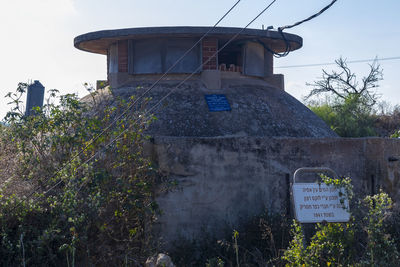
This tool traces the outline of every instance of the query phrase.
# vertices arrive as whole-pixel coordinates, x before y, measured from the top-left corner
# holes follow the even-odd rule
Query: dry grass
[[[32,189],[32,184],[28,181],[22,179],[16,174],[19,162],[19,155],[17,150],[16,145],[7,134],[8,130],[6,126],[0,126],[0,187],[2,191],[3,189],[3,194],[8,195],[14,194],[22,196],[27,194]]]

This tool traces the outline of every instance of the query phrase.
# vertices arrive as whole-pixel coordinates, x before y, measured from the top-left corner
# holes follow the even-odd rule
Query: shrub
[[[364,218],[365,227],[364,230],[367,234],[368,239],[367,240],[366,252],[362,263],[366,265],[377,266],[396,266],[399,261],[399,253],[395,244],[391,238],[390,234],[386,230],[384,223],[390,215],[389,211],[392,207],[392,201],[386,193],[381,192],[373,196],[368,196],[363,200],[363,204],[368,208],[368,214]]]
[[[23,264],[34,266],[78,265],[120,265],[124,264],[139,265],[151,254],[151,225],[158,207],[153,198],[157,175],[149,160],[143,156],[143,144],[146,139],[144,132],[153,118],[143,112],[130,110],[122,117],[118,115],[128,109],[131,101],[120,100],[108,103],[105,107],[95,100],[99,98],[92,92],[93,100],[85,103],[72,94],[59,96],[53,89],[46,105],[41,109],[36,107],[35,116],[25,117],[21,111],[19,99],[25,91],[27,84],[20,84],[16,93],[7,95],[12,98],[14,108],[6,115],[7,126],[1,137],[1,143],[12,143],[19,161],[14,170],[14,183],[28,183],[28,187],[16,194],[12,186],[4,187],[0,197],[0,234],[1,240],[0,255],[0,266],[13,266]]]
[[[334,103],[324,103],[320,105],[309,105],[310,109],[323,120],[341,137],[356,137],[375,136],[376,134],[374,127],[376,120],[371,107],[364,104],[359,96],[355,95],[350,95],[343,99],[337,98]]]
[[[377,103],[379,97],[375,90],[379,87],[379,83],[383,78],[383,72],[377,61],[370,65],[370,70],[368,74],[359,81],[354,73],[350,69],[347,64],[345,59],[339,58],[336,62],[338,71],[333,70],[330,74],[323,69],[322,78],[308,85],[314,87],[305,99],[307,100],[314,96],[328,95],[330,100],[320,104],[313,104],[309,105],[310,109],[323,119],[339,136],[346,137],[357,137],[372,136],[376,135],[374,128],[375,118],[372,110]]]
[[[231,226],[226,226],[226,231],[218,234],[225,238],[218,238],[210,234],[204,233],[201,239],[197,240],[191,240],[181,239],[177,241],[174,247],[170,252],[174,263],[178,266],[238,266],[268,266],[272,265],[279,266],[284,249],[288,246],[289,238],[290,221],[285,215],[267,212],[243,222],[237,226],[237,231],[232,229]]]
[[[390,210],[392,206],[392,201],[386,193],[381,192],[373,196],[368,196],[357,203],[353,201],[353,212],[349,222],[345,223],[320,223],[316,224],[314,233],[310,241],[306,241],[304,236],[302,227],[294,220],[291,232],[292,236],[292,240],[282,259],[286,262],[286,266],[397,266],[399,258],[399,254],[396,245],[389,235],[388,229],[390,229],[385,223],[390,215]],[[332,179],[324,176],[323,180],[328,184],[344,187],[344,191],[351,195],[353,194],[348,180]]]

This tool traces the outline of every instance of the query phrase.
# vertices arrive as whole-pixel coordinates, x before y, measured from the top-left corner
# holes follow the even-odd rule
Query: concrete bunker
[[[400,154],[400,141],[374,138],[354,139],[339,138],[328,126],[304,105],[284,91],[283,75],[273,73],[273,56],[270,51],[285,52],[289,43],[291,52],[303,46],[301,37],[291,34],[267,30],[228,28],[215,28],[187,56],[147,94],[151,99],[147,106],[153,106],[168,93],[168,99],[154,112],[158,120],[151,125],[149,132],[154,138],[148,149],[161,170],[166,176],[179,182],[179,189],[156,196],[164,215],[159,218],[159,229],[166,243],[180,237],[192,239],[201,236],[205,230],[217,236],[226,225],[235,226],[242,220],[261,213],[266,208],[271,211],[290,213],[290,177],[299,167],[314,167],[325,166],[333,169],[340,175],[352,177],[357,191],[365,193],[376,192],[378,187],[389,188],[392,175],[386,158]],[[107,56],[108,80],[114,92],[111,97],[141,95],[190,47],[194,45],[211,28],[205,27],[158,27],[113,30],[88,33],[75,38],[75,48]],[[217,112],[210,110],[206,98],[210,96],[223,95],[230,108]],[[231,38],[240,32],[236,39],[219,52],[215,54]],[[191,72],[197,72],[182,85],[178,86]]]
[[[165,72],[187,51],[194,46],[201,37],[211,29],[208,27],[156,27],[152,28],[138,28],[93,32],[76,37],[74,43],[76,48],[87,51],[102,54],[107,56],[108,79],[111,86],[117,88],[123,86],[138,75],[153,74],[161,74]],[[199,73],[208,70],[236,72],[251,77],[257,77],[269,79],[273,79],[273,56],[271,51],[282,52],[286,50],[288,43],[292,51],[298,49],[302,46],[302,39],[298,36],[286,33],[282,35],[276,31],[249,29],[243,31],[239,28],[221,28],[214,29],[197,45],[173,68],[168,73],[173,74]],[[228,41],[238,34],[236,38],[225,47]]]
[[[273,56],[271,51],[284,52],[289,45],[291,52],[302,47],[302,38],[296,35],[267,30],[230,28],[188,27],[157,27],[153,28],[137,28],[94,32],[75,37],[75,47],[90,52],[107,55],[108,81],[115,95],[140,95],[146,91],[139,88],[149,88],[164,72],[169,72],[146,96],[151,97],[150,106],[157,103],[166,94],[173,91],[155,113],[158,119],[150,128],[150,134],[157,136],[181,136],[202,137],[225,136],[252,136],[335,137],[335,133],[301,103],[284,91],[283,75],[273,73]],[[210,109],[208,100],[222,95],[228,110],[218,112],[214,109]],[[189,74],[194,74],[184,84],[180,84]],[[177,63],[175,62],[186,54],[184,58]],[[201,37],[210,31],[206,38]]]

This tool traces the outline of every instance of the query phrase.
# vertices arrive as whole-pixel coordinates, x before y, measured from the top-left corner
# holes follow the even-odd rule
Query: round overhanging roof
[[[229,39],[240,32],[239,36],[233,41],[252,39],[262,42],[271,48],[274,52],[282,52],[286,51],[286,43],[284,38],[290,43],[290,51],[296,50],[302,47],[302,43],[303,41],[301,37],[293,34],[283,33],[284,37],[277,31],[252,29],[246,29],[242,31],[242,28],[220,27],[212,29],[212,27],[145,27],[143,28],[132,28],[112,30],[106,30],[87,33],[76,37],[74,40],[74,46],[79,49],[85,51],[102,54],[106,55],[109,46],[119,40],[156,38],[161,37],[196,37],[200,38],[210,30],[212,31],[206,36],[225,39]]]

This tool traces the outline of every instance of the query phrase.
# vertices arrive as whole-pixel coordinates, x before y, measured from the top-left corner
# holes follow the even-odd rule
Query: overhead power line
[[[291,25],[289,25],[278,27],[278,32],[281,34],[282,38],[285,42],[286,48],[284,52],[282,53],[276,52],[272,49],[266,46],[265,47],[268,51],[272,53],[275,57],[279,57],[278,58],[287,56],[290,53],[291,47],[290,43],[286,38],[283,33],[284,29],[289,29],[295,27],[313,19],[317,17],[323,13],[333,5],[338,0],[333,0],[331,3],[323,8],[318,12],[303,20],[297,22]]]
[[[122,113],[118,116],[101,132],[96,136],[90,140],[86,146],[75,157],[71,159],[71,162],[77,157],[84,153],[88,148],[90,146],[104,134],[119,120],[124,117],[129,110],[138,103],[138,101],[142,99],[164,78],[165,78],[168,73],[175,67],[199,44],[200,44],[203,39],[218,26],[221,21],[242,1],[238,0],[219,20],[215,23],[213,27],[208,30],[194,45],[189,49],[158,79],[143,93],[132,102]]]
[[[376,62],[385,61],[396,60],[400,60],[400,56],[398,56],[396,57],[377,58],[371,59],[367,59],[355,60],[347,61],[345,62],[349,64],[354,63],[362,63],[371,62],[378,61]],[[332,62],[327,62],[325,63],[321,63],[305,64],[295,65],[279,66],[274,67],[276,68],[293,68],[312,67],[321,66],[336,65],[336,63]]]
[[[145,112],[144,116],[148,115],[148,114],[154,110],[167,98],[177,89],[181,86],[198,72],[205,65],[215,57],[222,50],[227,46],[234,40],[245,30],[255,21],[271,7],[277,0],[274,0],[266,7],[254,18],[244,27],[232,37],[220,48],[210,57],[204,62],[200,64],[196,70],[194,71],[176,86],[172,89],[165,95],[155,104],[149,109]],[[85,164],[86,164],[92,160],[103,151],[107,149],[110,146],[123,135],[126,131],[130,129],[131,125],[123,131],[115,138],[108,143],[101,149],[99,150],[93,155],[83,163],[78,166],[75,171],[79,169]],[[62,179],[48,189],[45,193],[46,194],[55,189],[58,185],[62,183]],[[137,123],[139,119],[134,122]],[[35,193],[33,193],[29,196],[31,196]]]
[[[46,179],[46,181],[49,181],[55,177],[78,157],[84,153],[92,144],[108,131],[109,131],[114,124],[119,120],[124,118],[129,110],[138,103],[139,100],[144,98],[144,96],[150,92],[177,64],[182,61],[185,56],[189,54],[198,44],[200,44],[203,39],[214,30],[227,15],[231,13],[231,12],[242,0],[238,0],[207,32],[189,49],[155,82],[142,94],[138,97],[120,114],[105,128],[97,135],[88,142],[82,150],[70,158],[67,163],[66,163],[53,174],[50,178]],[[27,196],[27,200],[29,198],[36,192],[41,188],[39,186]],[[57,186],[54,186],[47,190],[46,193],[54,189]],[[79,168],[83,165],[79,165],[78,168]]]
[[[231,43],[233,41],[245,30],[255,21],[271,7],[276,1],[277,0],[274,0],[265,8],[253,19],[244,27],[232,37],[220,48],[210,57],[204,62],[193,72],[175,87],[157,102],[153,107],[148,110],[149,112],[156,108],[159,104],[160,104],[170,95],[177,89],[193,76],[199,71],[203,68],[202,67],[218,55],[218,53]]]
[[[289,25],[283,26],[278,28],[278,30],[283,31],[283,30],[292,28],[304,23],[305,22],[309,21],[317,17],[323,13],[333,5],[338,0],[333,0],[330,4],[326,6],[317,13],[316,13],[305,19],[295,23],[291,25]]]
[[[157,85],[179,62],[192,50],[226,17],[239,3],[242,0],[238,0],[208,32],[204,34],[197,43],[187,51],[154,83],[140,96],[133,101],[121,114],[114,119],[112,123],[107,126],[102,132],[90,141],[84,149],[73,157],[60,169],[51,177],[54,178],[59,173],[75,159],[87,150],[89,146],[105,133],[119,120],[124,118],[129,110],[141,99]],[[246,29],[272,6],[277,1],[274,0],[265,8],[243,28],[236,34],[223,46],[204,62],[193,72],[169,92],[161,98],[158,102],[145,112],[146,115],[154,110],[177,89],[198,72],[206,64],[235,39]],[[338,0],[334,0],[332,3],[324,8],[319,12],[304,20],[291,25],[278,28],[278,30],[282,35],[287,45],[286,52],[282,54],[287,55],[290,50],[290,45],[283,34],[283,30],[285,29],[294,27],[312,19],[318,16],[334,4]],[[98,151],[91,157],[82,164],[79,165],[76,170],[78,170],[82,165],[91,161],[104,149],[106,149],[118,139],[123,133],[130,128],[127,128],[116,138],[112,140],[102,149]],[[49,189],[46,192],[46,194],[56,188],[62,181],[59,181]],[[32,196],[38,189],[35,189],[28,197]],[[279,54],[278,52],[273,54]]]

